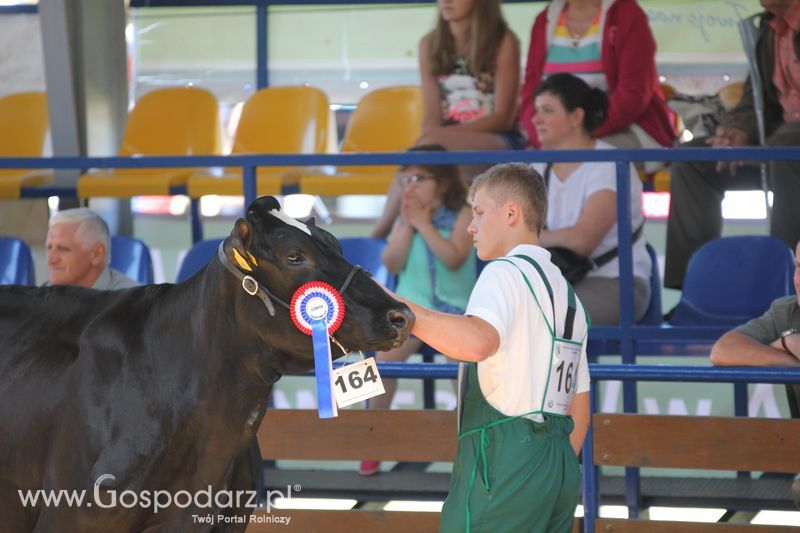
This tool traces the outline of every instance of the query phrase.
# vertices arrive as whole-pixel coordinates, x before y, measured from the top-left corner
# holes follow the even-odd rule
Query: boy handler
[[[539,246],[538,237],[547,216],[546,190],[541,176],[526,164],[501,164],[493,167],[475,179],[470,190],[474,218],[468,228],[479,258],[491,261],[480,275],[463,316],[437,312],[404,300],[417,316],[413,333],[425,342],[449,356],[469,363],[461,366],[459,404],[459,445],[448,496],[442,512],[440,532],[570,532],[579,497],[580,471],[577,456],[589,426],[589,376],[586,358],[586,341],[589,317],[545,249]]]

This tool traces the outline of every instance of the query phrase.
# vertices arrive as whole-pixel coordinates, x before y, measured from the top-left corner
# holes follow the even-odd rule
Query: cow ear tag
[[[290,313],[295,326],[305,334],[311,335],[314,355],[318,405],[318,414],[320,418],[332,418],[338,416],[337,406],[333,399],[332,361],[329,338],[340,326],[344,318],[345,308],[341,295],[335,288],[323,282],[311,282],[303,285],[294,293],[290,305]]]
[[[252,267],[249,265],[236,248],[233,248],[234,259],[235,259],[240,268],[249,272],[252,272]]]

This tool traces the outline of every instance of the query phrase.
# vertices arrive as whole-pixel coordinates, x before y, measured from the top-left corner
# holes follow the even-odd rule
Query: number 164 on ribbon
[[[345,407],[385,393],[385,390],[374,359],[370,357],[359,362],[344,366],[333,370],[332,377],[336,399],[338,407]]]

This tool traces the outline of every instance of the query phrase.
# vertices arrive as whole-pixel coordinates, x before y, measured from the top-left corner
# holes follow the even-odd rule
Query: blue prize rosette
[[[343,321],[345,308],[341,295],[331,286],[322,282],[310,282],[300,287],[293,295],[290,306],[292,319],[297,328],[312,337],[313,351],[314,355],[319,418],[331,418],[339,415],[334,397],[332,375],[332,360],[329,340],[329,336],[335,332]]]

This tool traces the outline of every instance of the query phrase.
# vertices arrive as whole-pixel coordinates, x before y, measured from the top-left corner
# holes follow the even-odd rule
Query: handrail
[[[97,157],[0,158],[0,168],[24,169],[210,167],[242,167],[246,206],[256,198],[255,169],[260,166],[299,166],[400,164],[464,164],[510,162],[613,162],[617,164],[618,216],[618,236],[619,242],[621,319],[619,327],[592,328],[590,340],[619,340],[623,363],[635,363],[635,342],[645,340],[660,340],[686,342],[690,340],[713,341],[726,330],[720,327],[659,327],[635,325],[633,317],[632,252],[629,191],[626,185],[629,179],[629,162],[658,161],[754,161],[785,160],[800,161],[800,147],[743,147],[739,148],[680,148],[538,151],[411,152],[340,154],[199,155],[195,156]],[[60,186],[23,188],[33,197],[47,192],[54,195],[75,196],[74,188]],[[626,410],[635,408],[635,392],[627,389],[625,396]]]
[[[18,158],[0,157],[0,168],[28,169],[69,168],[116,168],[200,167],[251,166],[396,165],[425,164],[470,164],[504,162],[590,162],[701,161],[800,161],[800,147],[742,147],[738,148],[682,148],[583,150],[470,151],[454,152],[404,152],[328,154],[260,154],[126,157],[115,156],[105,157],[72,157]]]
[[[666,378],[658,368],[647,374],[645,365],[635,365],[637,341],[658,339],[714,341],[722,334],[724,328],[658,327],[634,325],[631,210],[630,199],[630,162],[661,161],[800,161],[800,147],[744,147],[739,148],[680,148],[544,151],[420,152],[353,154],[254,155],[149,157],[98,157],[0,158],[0,168],[34,169],[97,168],[229,167],[238,166],[242,168],[243,187],[246,207],[256,198],[256,167],[272,166],[459,164],[514,162],[613,162],[616,168],[618,238],[620,279],[620,325],[615,328],[592,328],[590,339],[618,340],[622,363],[613,370],[606,365],[590,365],[595,379],[623,379],[623,412],[636,412],[636,382],[640,379],[674,381],[786,382],[800,383],[800,376],[796,370],[754,369],[708,369],[692,368],[682,371],[675,370],[673,378]],[[597,514],[596,476],[584,473],[584,488],[586,511],[585,531],[590,531]],[[626,469],[626,503],[633,519],[638,516],[639,500],[639,485],[638,470]],[[455,371],[447,365],[433,365],[423,377],[453,378]],[[66,195],[70,189],[55,187],[22,189],[42,194],[48,191]],[[399,369],[386,366],[386,377],[394,377]],[[591,458],[591,437],[586,440],[586,456]]]
[[[800,384],[800,368],[744,367],[702,367],[659,365],[596,365],[590,364],[590,376],[593,383],[604,380],[622,380],[627,384],[635,386],[637,381],[743,383]],[[594,454],[593,445],[593,430],[590,425],[584,444],[582,454],[585,459],[582,472],[584,515],[583,532],[594,533],[599,507],[599,478],[598,467],[591,460]],[[628,470],[626,469],[625,491],[626,501],[632,496],[637,502],[636,509],[637,513],[640,494],[638,470],[632,484]],[[598,412],[596,390],[594,386],[590,392],[590,411],[593,415]]]
[[[592,381],[616,380],[629,381],[683,382],[736,383],[800,384],[800,368],[748,367],[723,367],[678,365],[604,364],[589,363],[589,370]],[[382,377],[399,378],[452,379],[457,377],[458,363],[390,363],[378,362],[377,366]],[[334,368],[346,366],[348,362],[334,361]]]
[[[740,383],[800,384],[800,368],[746,367],[726,367],[666,365],[616,364],[590,364],[589,369],[591,380],[595,385],[598,381],[611,380],[621,380],[627,383],[645,381],[668,382]],[[594,533],[599,508],[599,474],[596,465],[592,464],[590,459],[593,455],[593,431],[590,426],[583,449],[584,462],[582,475],[584,512],[584,533]],[[451,363],[377,363],[379,371],[383,377],[404,378],[452,379],[456,377],[458,365]],[[590,392],[590,409],[592,414],[597,413],[596,389],[594,386]],[[335,367],[345,366],[344,362],[334,362]],[[638,482],[633,488],[639,497]]]

